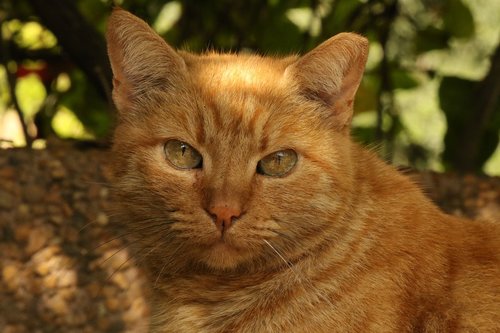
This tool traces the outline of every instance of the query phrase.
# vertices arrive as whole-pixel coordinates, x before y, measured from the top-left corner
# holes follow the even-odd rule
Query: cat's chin
[[[251,258],[251,254],[250,252],[238,247],[236,247],[224,241],[220,240],[215,243],[208,248],[205,252],[202,261],[209,267],[213,269],[224,270],[231,270],[236,268]]]

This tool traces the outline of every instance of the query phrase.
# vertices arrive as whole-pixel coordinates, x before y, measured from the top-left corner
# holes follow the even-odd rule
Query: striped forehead
[[[269,117],[271,112],[265,100],[243,89],[231,91],[219,89],[205,91],[201,94],[203,106],[203,114],[200,118],[204,138],[210,140],[230,139],[235,140],[256,139],[262,136],[265,125]]]
[[[283,72],[267,66],[256,66],[251,59],[244,59],[244,61],[207,63],[205,67],[197,66],[193,78],[204,107],[202,119],[204,132],[204,136],[236,136],[236,138],[250,137],[255,138],[261,136],[264,125],[272,110],[270,106],[275,96],[280,94],[280,83]]]

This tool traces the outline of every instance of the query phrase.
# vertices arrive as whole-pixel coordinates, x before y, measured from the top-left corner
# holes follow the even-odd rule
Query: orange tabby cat
[[[153,311],[151,331],[161,332],[500,332],[500,231],[496,225],[465,220],[446,215],[433,205],[410,180],[350,140],[349,132],[354,96],[361,79],[367,55],[368,41],[363,37],[350,33],[336,35],[302,57],[275,58],[246,55],[209,53],[197,55],[172,49],[141,20],[121,9],[115,9],[110,19],[107,35],[109,54],[115,78],[113,96],[120,115],[114,142],[114,166],[121,217],[118,222],[150,276]]]

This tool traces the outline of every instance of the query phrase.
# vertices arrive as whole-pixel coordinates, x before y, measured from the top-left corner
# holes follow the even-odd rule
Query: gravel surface
[[[41,332],[146,332],[148,312],[144,279],[142,272],[130,258],[126,247],[109,228],[109,171],[105,164],[109,153],[105,150],[60,147],[56,149],[35,151],[23,149],[0,150],[0,333]],[[414,175],[434,200],[449,212],[460,215],[500,220],[500,179],[425,173]]]
[[[109,220],[108,186],[109,172],[104,164],[107,159],[107,151],[50,150],[34,151],[18,150],[0,151],[0,333],[41,332],[144,332],[148,310],[146,305],[143,278],[140,271],[129,258],[126,247],[107,227]]]

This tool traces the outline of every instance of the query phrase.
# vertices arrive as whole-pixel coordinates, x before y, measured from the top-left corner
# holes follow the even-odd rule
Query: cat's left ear
[[[342,33],[332,37],[290,65],[286,70],[285,75],[291,76],[292,81],[298,84],[299,91],[307,98],[313,99],[325,104],[332,113],[336,128],[343,130],[349,129],[353,113],[353,102],[363,74],[368,54],[368,39],[353,33]]]

